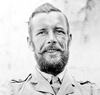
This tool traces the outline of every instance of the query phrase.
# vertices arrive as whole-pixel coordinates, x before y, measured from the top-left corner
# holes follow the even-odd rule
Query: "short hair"
[[[61,10],[60,10],[52,5],[53,4],[47,3],[44,4],[37,8],[35,10],[31,15],[28,22],[28,30],[30,37],[31,35],[31,27],[30,22],[31,24],[31,19],[36,15],[40,13],[49,13],[54,11],[57,12],[61,12],[64,16],[66,20],[67,28],[67,33],[69,36],[69,25],[67,17],[66,18],[65,14],[62,13]]]

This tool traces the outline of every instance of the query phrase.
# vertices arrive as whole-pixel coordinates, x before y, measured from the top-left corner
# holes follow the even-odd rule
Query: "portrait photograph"
[[[2,0],[0,3],[0,95],[100,95],[100,0]]]

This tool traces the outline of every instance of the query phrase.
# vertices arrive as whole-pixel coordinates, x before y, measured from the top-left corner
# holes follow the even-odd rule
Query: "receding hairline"
[[[63,17],[65,17],[68,30],[69,32],[69,25],[68,20],[65,14],[63,14],[61,10],[55,7],[51,4],[50,3],[47,3],[43,4],[37,8],[35,10],[31,15],[29,19],[28,24],[30,29],[29,29],[29,33],[31,31],[30,28],[31,29],[30,25],[32,17],[33,19],[34,17],[35,16],[38,14],[43,13],[58,12],[59,12],[65,16]],[[68,32],[68,34],[69,34],[69,33]]]

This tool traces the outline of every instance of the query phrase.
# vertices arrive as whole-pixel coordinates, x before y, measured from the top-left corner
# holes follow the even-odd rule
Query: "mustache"
[[[63,52],[63,49],[54,45],[51,45],[43,49],[40,53],[41,54],[42,54],[48,51],[49,50],[55,50],[61,52]]]

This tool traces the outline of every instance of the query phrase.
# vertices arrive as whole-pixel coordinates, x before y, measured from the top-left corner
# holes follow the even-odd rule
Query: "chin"
[[[36,60],[41,71],[45,72],[46,73],[51,74],[55,76],[63,71],[67,63],[68,63],[69,53],[63,53],[59,56],[57,56],[52,58],[49,56],[41,56],[40,58],[36,55],[35,54]]]

